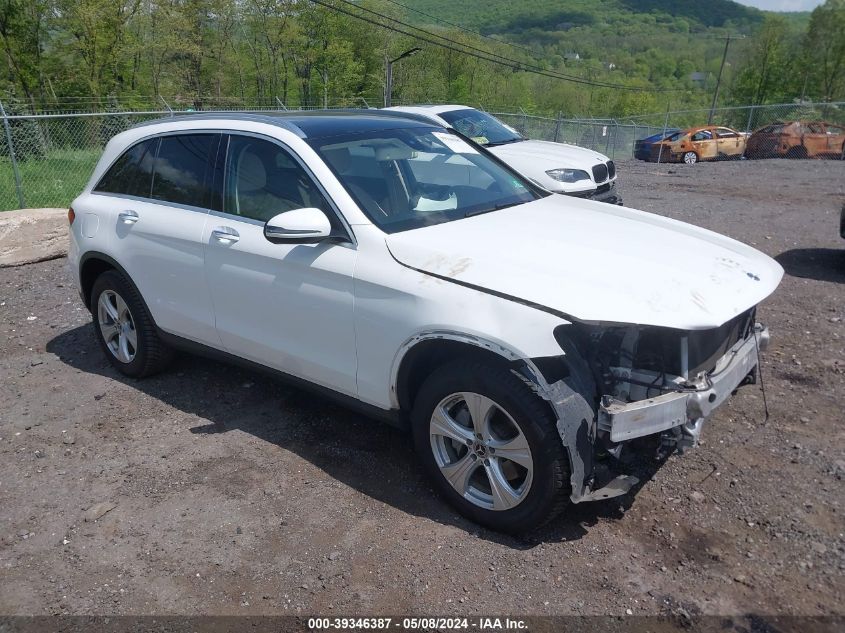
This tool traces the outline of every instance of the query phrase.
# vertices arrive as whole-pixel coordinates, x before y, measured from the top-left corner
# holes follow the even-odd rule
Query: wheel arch
[[[500,344],[468,334],[448,331],[432,331],[419,334],[408,340],[397,355],[392,374],[391,389],[395,403],[403,413],[408,413],[413,405],[416,392],[430,373],[444,364],[461,357],[474,357],[509,368],[542,399],[555,420],[560,438],[569,455],[570,467],[571,500],[576,503],[580,502],[588,491],[593,471],[593,446],[595,439],[595,413],[589,401],[563,377],[550,370],[545,361],[550,358],[527,358]],[[561,339],[566,349],[554,358],[559,359],[569,353],[570,360],[564,363],[576,363],[579,356],[565,336]],[[584,372],[582,368],[572,365],[571,370]]]
[[[515,364],[529,364],[530,360],[522,357],[513,350],[499,344],[474,336],[458,332],[444,331],[429,331],[417,335],[408,340],[400,349],[393,366],[391,382],[391,394],[397,406],[404,411],[411,411],[416,393],[428,375],[445,364],[459,358],[471,358],[482,359],[495,365],[508,366]]]
[[[148,313],[153,316],[142,294],[125,268],[113,258],[103,253],[95,251],[88,251],[80,257],[79,273],[81,293],[84,305],[91,311],[93,307],[91,295],[94,283],[99,276],[105,272],[112,270],[119,272],[136,291]]]

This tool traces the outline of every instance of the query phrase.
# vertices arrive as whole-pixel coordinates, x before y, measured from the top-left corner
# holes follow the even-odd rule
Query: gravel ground
[[[680,166],[621,162],[619,179],[627,204],[726,233],[777,257],[788,272],[781,286],[759,311],[774,335],[763,365],[770,415],[766,421],[760,386],[744,388],[709,420],[700,449],[657,463],[648,444],[628,454],[628,468],[644,480],[632,495],[608,502],[581,505],[543,531],[519,540],[483,530],[457,516],[437,498],[417,467],[407,435],[261,375],[183,355],[166,374],[140,382],[117,376],[102,356],[62,259],[0,271],[0,614],[543,614],[843,614],[845,427],[845,243],[838,237],[838,214],[845,198],[845,162],[760,161]]]

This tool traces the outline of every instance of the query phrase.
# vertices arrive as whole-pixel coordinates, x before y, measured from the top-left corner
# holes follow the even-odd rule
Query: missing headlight
[[[608,395],[623,401],[634,401],[656,396],[663,393],[696,389],[707,374],[713,370],[719,360],[740,340],[750,336],[756,311],[752,308],[717,328],[690,331],[648,326],[597,326],[577,323],[556,328],[555,335],[565,354],[568,346],[574,346],[588,366],[597,390],[596,398]]]

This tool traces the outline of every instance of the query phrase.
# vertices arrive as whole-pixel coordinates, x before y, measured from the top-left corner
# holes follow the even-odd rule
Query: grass
[[[18,162],[26,208],[53,207],[68,207],[73,199],[81,192],[91,175],[94,167],[101,154],[101,149],[69,150],[50,150],[43,158]],[[9,157],[1,157],[0,162],[0,211],[15,209],[19,208],[12,165]]]

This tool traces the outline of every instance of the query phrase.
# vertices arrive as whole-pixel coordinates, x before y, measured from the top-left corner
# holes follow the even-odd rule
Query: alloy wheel
[[[686,152],[683,157],[684,163],[691,165],[696,163],[698,158],[695,152]]]
[[[523,501],[530,491],[534,469],[533,461],[528,441],[519,426],[505,409],[488,397],[473,392],[462,392],[449,395],[436,406],[430,418],[429,430],[431,450],[442,475],[461,496],[475,505],[487,510],[504,511],[515,507]]]
[[[128,364],[134,359],[137,352],[137,335],[134,320],[128,306],[122,297],[112,290],[105,290],[100,295],[97,306],[99,328],[106,346],[114,357],[121,362]]]

